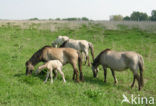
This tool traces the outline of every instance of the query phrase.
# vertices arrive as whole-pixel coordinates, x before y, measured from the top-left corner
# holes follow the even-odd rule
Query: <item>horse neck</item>
[[[32,56],[30,60],[28,61],[34,66],[40,62],[41,62],[41,59],[38,57]]]
[[[61,47],[65,47],[65,44],[70,40],[67,40],[63,42],[60,46]]]
[[[47,64],[45,64],[38,67],[39,70],[43,70],[43,69],[47,68]]]
[[[100,64],[100,56],[97,56],[94,61],[93,64],[94,67],[98,67]]]
[[[40,60],[36,59],[38,60],[34,60],[30,59],[29,62],[34,66],[40,62]]]

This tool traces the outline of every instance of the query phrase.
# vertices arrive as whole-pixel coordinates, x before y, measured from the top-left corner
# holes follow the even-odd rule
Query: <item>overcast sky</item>
[[[151,10],[156,9],[156,0],[0,0],[0,19],[26,19],[35,17],[43,19],[55,18],[60,17],[60,18],[75,17],[88,17],[89,19],[100,20],[108,20],[110,15],[120,14],[124,16],[129,15],[134,11],[138,11],[145,12],[149,15],[151,15]]]

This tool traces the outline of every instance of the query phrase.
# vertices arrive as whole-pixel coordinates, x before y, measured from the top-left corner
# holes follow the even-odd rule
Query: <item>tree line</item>
[[[55,19],[49,18],[49,20],[61,20],[74,21],[88,21],[90,20],[86,17],[78,18],[74,17],[70,17],[72,18],[64,18],[60,19],[62,18],[57,18]],[[29,20],[33,21],[34,20],[41,20],[41,19],[34,17],[36,18],[30,18]]]
[[[110,16],[110,20],[117,21],[123,21],[121,20],[128,21],[156,21],[156,10],[152,10],[151,12],[151,16],[148,16],[147,13],[136,11],[132,12],[130,16],[126,16],[124,17],[121,15],[114,15]]]

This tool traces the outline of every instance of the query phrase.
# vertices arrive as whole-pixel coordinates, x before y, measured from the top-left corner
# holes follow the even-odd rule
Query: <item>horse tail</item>
[[[92,58],[94,61],[94,50],[93,45],[90,41],[88,44],[91,51]]]
[[[77,50],[78,56],[78,64],[80,75],[80,80],[83,80],[82,67],[82,57],[80,52],[78,51]]]
[[[143,58],[140,54],[139,56],[139,64],[138,62],[140,73],[140,83],[142,87],[144,86],[143,75],[144,68],[143,70],[144,62]]]

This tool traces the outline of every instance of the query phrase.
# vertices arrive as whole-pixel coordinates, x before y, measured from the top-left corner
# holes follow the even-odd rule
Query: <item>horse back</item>
[[[136,66],[137,68],[138,58],[138,54],[134,52],[120,52],[112,51],[108,51],[108,52],[103,54],[102,57],[103,59],[101,60],[103,64],[104,64],[110,68],[114,69],[115,70],[121,71],[125,69],[129,68],[133,66]]]
[[[123,58],[122,59],[122,54],[119,52],[111,51],[106,52],[108,53],[104,53],[100,56],[102,56],[101,61],[101,63],[109,67],[110,68],[117,70],[120,70],[125,69],[126,65],[126,64]]]
[[[51,60],[58,60],[63,64],[69,63],[73,57],[74,59],[77,53],[77,51],[71,48],[46,48],[43,52],[43,56],[44,60],[48,61]]]

